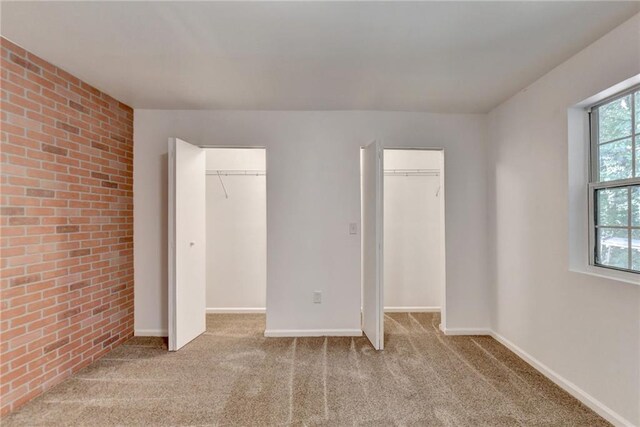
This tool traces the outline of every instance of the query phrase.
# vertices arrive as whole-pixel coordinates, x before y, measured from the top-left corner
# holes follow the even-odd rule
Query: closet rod
[[[413,176],[439,176],[440,174],[438,169],[385,169],[383,174],[388,175]],[[266,171],[262,170],[206,170],[207,175],[237,176],[266,176]]]
[[[261,170],[206,170],[206,175],[211,175],[234,176],[265,176],[267,171]]]

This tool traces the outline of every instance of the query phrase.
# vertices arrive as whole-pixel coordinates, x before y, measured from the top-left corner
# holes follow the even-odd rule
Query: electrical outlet
[[[321,304],[322,300],[322,292],[320,291],[314,291],[313,294],[313,303],[316,304]]]

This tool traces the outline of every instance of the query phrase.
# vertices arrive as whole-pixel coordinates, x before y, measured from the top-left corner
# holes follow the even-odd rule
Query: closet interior
[[[444,284],[443,277],[443,244],[444,232],[442,194],[442,152],[438,150],[404,149],[384,149],[383,200],[383,229],[384,243],[383,248],[384,306],[385,312],[399,312],[440,311]]]
[[[222,313],[265,312],[266,302],[266,150],[261,148],[206,148],[206,305],[208,313]]]

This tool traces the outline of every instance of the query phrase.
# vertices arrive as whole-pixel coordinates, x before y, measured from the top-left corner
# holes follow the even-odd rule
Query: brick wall
[[[1,172],[0,361],[0,384],[1,414],[6,414],[98,358],[133,335],[133,109],[2,38],[1,43]]]

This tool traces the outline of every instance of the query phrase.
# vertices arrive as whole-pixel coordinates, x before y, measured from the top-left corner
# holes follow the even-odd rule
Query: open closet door
[[[170,351],[176,351],[204,332],[206,328],[206,302],[205,293],[206,289],[205,240],[205,182],[206,174],[205,153],[203,149],[176,138],[169,138],[168,226],[169,320],[168,330]]]
[[[363,289],[362,291],[363,305],[362,327],[365,334],[376,350],[382,350],[384,345],[383,314],[383,179],[383,154],[381,144],[377,141],[370,144],[363,149],[362,158],[362,234]]]

